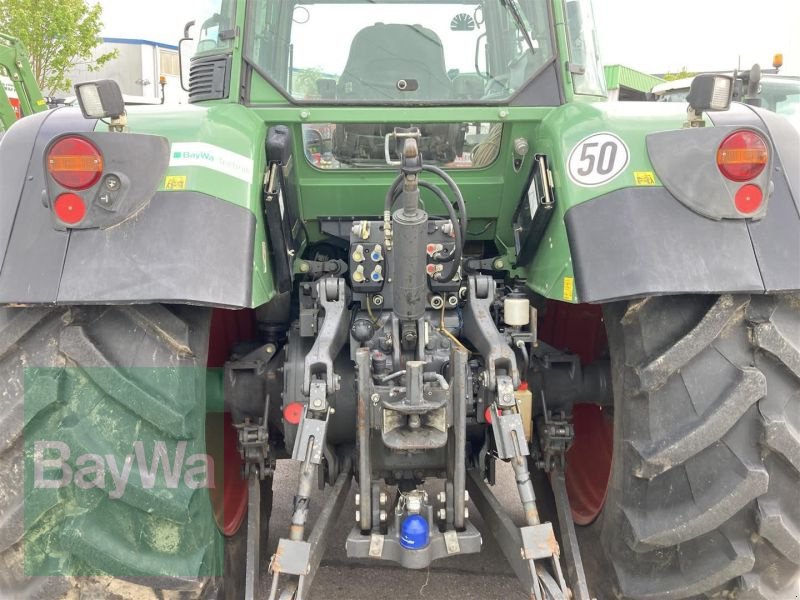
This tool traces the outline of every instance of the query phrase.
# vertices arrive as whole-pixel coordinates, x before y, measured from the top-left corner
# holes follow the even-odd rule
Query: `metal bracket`
[[[497,387],[497,374],[499,368],[505,371],[510,376],[514,389],[520,385],[520,376],[515,355],[505,339],[498,330],[491,313],[492,306],[495,300],[495,281],[489,276],[469,276],[469,299],[463,313],[464,325],[463,329],[465,337],[470,340],[485,359],[486,367],[486,387],[491,391],[495,391]]]
[[[571,512],[565,481],[566,454],[574,438],[574,428],[563,413],[559,413],[556,418],[548,411],[546,403],[543,399],[545,417],[537,423],[540,459],[537,466],[550,474],[550,480],[558,516],[567,574],[573,594],[574,600],[592,600],[589,592],[575,528]]]
[[[565,414],[561,413],[554,417],[554,413],[549,413],[545,403],[544,418],[538,421],[537,426],[541,457],[536,466],[548,473],[557,470],[563,471],[566,463],[566,453],[573,441],[575,434],[573,425],[568,420]]]
[[[260,577],[261,571],[260,556],[261,550],[260,546],[261,532],[261,482],[256,473],[251,471],[248,486],[248,512],[246,554],[245,589],[244,600],[254,600],[260,593]]]
[[[278,548],[270,563],[269,572],[272,576],[272,582],[269,600],[307,600],[312,582],[323,556],[327,542],[349,493],[352,476],[351,461],[346,459],[342,469],[324,505],[307,541],[281,539]],[[281,575],[288,576],[289,580],[284,582],[283,589],[279,589],[281,582]]]
[[[512,520],[484,481],[483,475],[480,470],[470,469],[467,475],[467,484],[471,497],[516,575],[531,598],[537,600],[568,600],[571,596],[563,577],[559,560],[558,546],[550,523],[519,528]],[[554,577],[547,570],[536,564],[536,561],[550,559]]]
[[[240,455],[245,464],[243,478],[249,478],[254,473],[260,481],[272,475],[273,470],[269,450],[269,437],[267,423],[268,405],[267,401],[264,416],[259,424],[255,424],[248,418],[245,422],[234,426],[238,435],[238,447]]]
[[[493,431],[498,458],[505,460],[513,459],[517,457],[526,456],[530,454],[525,435],[523,424],[520,414],[516,412],[508,414],[500,414],[497,405],[493,403],[490,407],[492,417]]]
[[[403,160],[394,161],[391,157],[391,144],[394,139],[397,149],[402,157],[402,150],[401,141],[408,139],[414,139],[419,142],[421,139],[421,131],[417,128],[412,128],[408,130],[402,130],[399,128],[395,128],[394,132],[386,134],[384,151],[386,164],[395,167],[404,165]]]
[[[348,321],[346,317],[347,299],[347,289],[344,279],[327,278],[320,280],[317,284],[318,303],[324,311],[324,318],[315,342],[305,359],[304,369],[303,394],[310,395],[312,376],[322,376],[326,383],[328,393],[333,394],[339,390],[339,377],[334,373],[333,363],[348,338]]]
[[[293,460],[304,461],[308,458],[309,463],[316,465],[320,465],[322,461],[325,444],[328,422],[328,414],[326,414],[324,419],[312,418],[309,413],[309,409],[305,409],[303,418],[300,422],[294,447],[292,456]]]

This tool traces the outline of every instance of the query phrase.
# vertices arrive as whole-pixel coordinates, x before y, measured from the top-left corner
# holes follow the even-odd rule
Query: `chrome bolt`
[[[385,492],[381,492],[379,496],[379,504],[383,506],[387,504],[388,500],[388,496]]]
[[[360,511],[357,510],[355,513],[355,520],[357,523],[360,522],[361,518],[361,514]]]
[[[375,405],[378,405],[380,401],[380,395],[376,393],[371,396],[372,403]]]
[[[359,493],[356,493],[355,496],[355,503],[356,505],[360,505],[361,499],[361,497]]]
[[[464,516],[465,520],[468,519],[469,519],[469,509],[466,507],[465,506],[464,512]]]
[[[468,491],[466,489],[464,493],[465,502],[469,502],[470,500],[470,496]]]
[[[443,491],[438,493],[436,498],[438,502],[442,504],[446,502],[446,493]]]
[[[380,522],[385,522],[388,520],[388,516],[387,512],[382,510],[379,514],[379,518]]]
[[[438,511],[438,518],[443,521],[445,521],[447,517],[446,509],[443,508]]]

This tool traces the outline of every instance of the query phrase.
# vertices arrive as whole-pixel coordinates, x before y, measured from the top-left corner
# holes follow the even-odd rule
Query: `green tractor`
[[[335,522],[352,521],[346,554],[422,570],[438,559],[481,552],[482,535],[493,534],[528,596],[538,600],[734,598],[796,598],[800,560],[800,137],[780,115],[732,102],[733,80],[718,74],[695,78],[686,108],[673,103],[607,103],[590,0],[213,0],[194,26],[197,49],[187,70],[190,106],[129,108],[111,80],[77,85],[79,105],[21,119],[0,140],[0,519],[1,597],[239,598],[304,599],[325,596],[311,586]],[[278,459],[298,462],[297,487],[287,522],[270,521],[273,476]],[[491,490],[499,467],[513,470],[520,499],[506,506]],[[538,502],[533,483],[551,488],[558,519]],[[326,490],[312,523],[308,506],[317,485]],[[273,557],[265,555],[269,526],[282,536]],[[480,532],[468,517],[471,507],[488,527]]]
[[[15,121],[21,117],[48,110],[48,106],[39,89],[31,69],[27,52],[19,40],[0,32],[0,132],[9,128]]]

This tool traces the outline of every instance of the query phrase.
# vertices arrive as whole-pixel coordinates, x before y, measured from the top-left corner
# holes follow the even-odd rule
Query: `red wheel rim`
[[[610,480],[613,451],[613,423],[600,406],[589,404],[581,404],[573,407],[573,421],[575,432],[574,443],[567,453],[566,484],[574,522],[579,525],[589,525],[596,519],[602,510],[606,500]]]
[[[241,477],[243,462],[238,451],[238,435],[230,413],[208,413],[206,424],[206,446],[214,462],[214,482],[223,484],[209,489],[218,528],[228,537],[235,535],[246,518],[248,498],[248,482]],[[243,340],[251,340],[255,338],[255,324],[254,311],[248,310],[237,311],[217,309],[213,312],[210,331],[209,351],[207,367],[221,369],[229,357],[236,343]]]
[[[217,414],[208,416],[206,430],[208,450],[214,460],[214,482],[222,482],[222,486],[216,485],[209,489],[217,525],[226,537],[235,535],[244,522],[247,513],[248,493],[247,482],[240,476],[243,464],[237,448],[237,433],[233,426],[231,414],[224,412],[224,416]],[[222,421],[217,417],[223,416]]]

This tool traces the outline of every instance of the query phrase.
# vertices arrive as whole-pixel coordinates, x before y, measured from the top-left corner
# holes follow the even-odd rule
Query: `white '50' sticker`
[[[590,187],[602,185],[611,181],[624,171],[628,165],[630,156],[628,148],[622,140],[612,133],[599,133],[586,138],[577,144],[571,153],[568,162],[569,177],[578,185]]]

